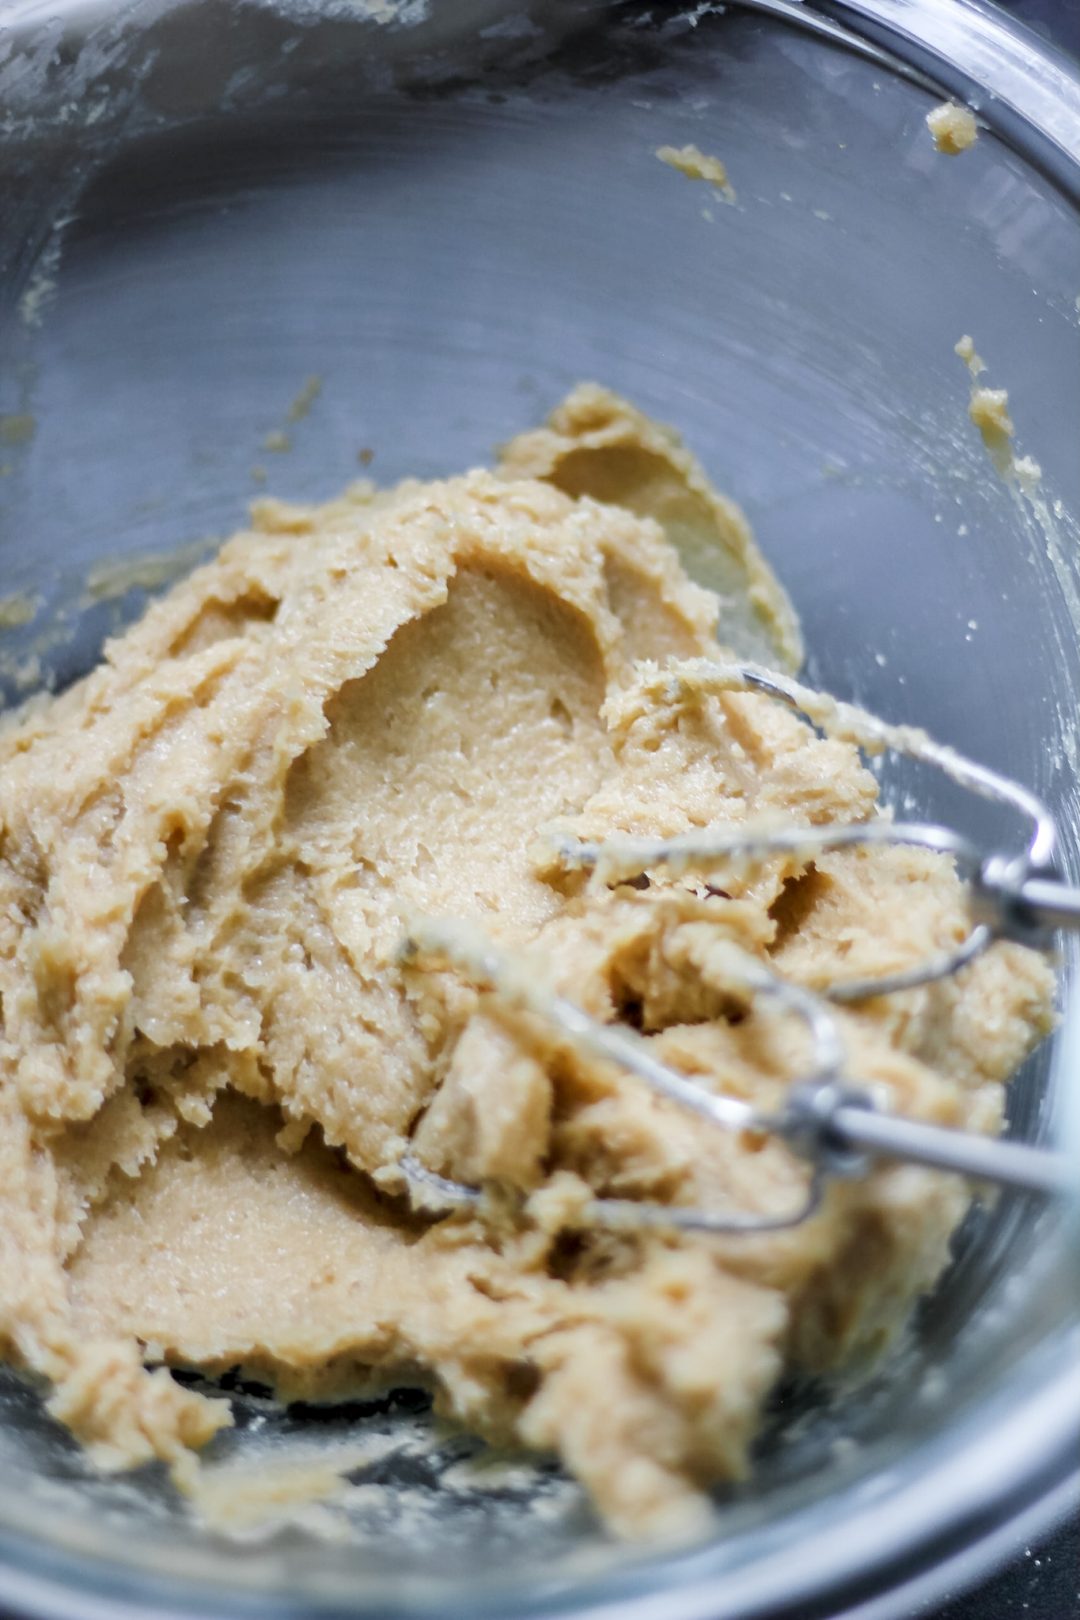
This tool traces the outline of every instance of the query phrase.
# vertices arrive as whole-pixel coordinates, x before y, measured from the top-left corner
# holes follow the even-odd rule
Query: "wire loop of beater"
[[[782,1231],[801,1224],[820,1208],[827,1176],[859,1173],[862,1157],[839,1145],[827,1146],[825,1121],[814,1121],[812,1110],[800,1104],[773,1117],[740,1098],[711,1093],[650,1054],[647,1041],[630,1030],[601,1023],[567,998],[546,990],[523,961],[505,954],[462,925],[425,920],[416,922],[400,953],[402,961],[414,967],[452,967],[491,992],[506,1006],[532,1015],[552,1027],[567,1045],[638,1079],[654,1093],[722,1127],[736,1131],[779,1136],[812,1167],[802,1204],[778,1216],[753,1216],[668,1206],[630,1199],[597,1197],[584,1201],[574,1218],[582,1225],[624,1230],[648,1227],[718,1234]],[[791,985],[733,949],[730,955],[732,975],[725,988],[773,998],[803,1021],[810,1037],[812,1053],[807,1087],[843,1090],[846,1101],[856,1102],[855,1089],[841,1087],[842,1044],[834,1021],[824,1004],[800,987]],[[424,1166],[410,1150],[398,1161],[408,1180],[428,1203],[482,1212],[484,1191],[439,1175]]]
[[[566,997],[548,990],[529,962],[500,952],[486,937],[462,924],[418,921],[400,951],[402,963],[420,969],[451,968],[511,1009],[530,1014],[554,1030],[558,1041],[643,1082],[652,1092],[724,1129],[774,1137],[810,1167],[803,1200],[794,1211],[759,1216],[597,1196],[585,1200],[563,1223],[618,1230],[669,1229],[710,1234],[768,1234],[801,1225],[820,1208],[829,1179],[860,1175],[879,1158],[911,1162],[1050,1197],[1080,1191],[1080,1171],[1061,1154],[1030,1144],[948,1129],[884,1112],[847,1073],[840,1028],[826,1001],[850,1002],[912,988],[955,974],[1000,937],[1045,949],[1057,928],[1080,930],[1080,892],[1064,883],[1055,864],[1057,834],[1053,815],[1032,792],[909,726],[894,726],[756,665],[694,660],[644,673],[643,682],[673,702],[690,695],[759,692],[788,704],[825,735],[852,743],[868,756],[891,750],[934,766],[957,784],[1025,816],[1032,829],[1022,853],[986,855],[972,840],[943,825],[876,820],[836,825],[711,828],[667,839],[616,837],[595,843],[559,836],[553,850],[564,870],[589,870],[611,886],[661,866],[673,872],[732,861],[756,864],[782,853],[810,862],[819,854],[862,845],[911,845],[950,857],[969,886],[972,925],[959,946],[889,975],[828,985],[821,996],[778,976],[755,957],[728,943],[710,957],[709,973],[726,993],[769,1000],[800,1019],[810,1039],[810,1061],[776,1112],[763,1112],[742,1098],[713,1093],[654,1057],[646,1037],[595,1019]],[[412,1193],[425,1205],[485,1214],[487,1191],[436,1174],[407,1149],[398,1162]]]
[[[718,1235],[769,1234],[800,1226],[820,1209],[829,1180],[862,1175],[873,1158],[897,1158],[1049,1196],[1074,1189],[1077,1176],[1064,1157],[1027,1144],[990,1139],[880,1112],[867,1092],[845,1076],[843,1042],[828,1004],[733,949],[724,988],[773,999],[802,1020],[811,1040],[811,1061],[776,1113],[763,1112],[741,1098],[713,1094],[652,1056],[643,1037],[599,1022],[566,998],[544,988],[527,962],[501,952],[464,925],[426,920],[415,923],[400,952],[402,962],[417,969],[452,968],[493,994],[502,1004],[551,1024],[565,1043],[638,1078],[654,1092],[727,1129],[776,1137],[811,1167],[803,1202],[792,1211],[770,1216],[744,1215],[606,1197],[588,1198],[566,1220],[566,1224],[620,1231],[655,1229]],[[410,1187],[425,1206],[485,1214],[485,1191],[432,1172],[409,1148],[398,1161]]]
[[[890,751],[930,764],[965,789],[1017,811],[1031,823],[1027,846],[1019,855],[986,854],[968,838],[943,825],[876,820],[839,825],[767,826],[700,830],[668,839],[613,838],[597,843],[562,837],[555,840],[554,855],[566,870],[595,870],[600,880],[611,883],[660,865],[676,870],[734,860],[754,864],[784,853],[806,859],[845,848],[873,845],[909,845],[950,856],[968,882],[972,919],[968,933],[957,946],[893,973],[833,983],[822,992],[837,1002],[852,1002],[909,989],[949,977],[980,955],[998,937],[1039,948],[1046,948],[1056,927],[1080,928],[1080,893],[1063,883],[1055,863],[1057,832],[1053,816],[1039,798],[1022,786],[934,740],[917,727],[890,725],[865,712],[756,665],[691,660],[658,672],[646,681],[674,701],[684,694],[760,692],[787,704],[826,735],[852,743],[868,756]]]

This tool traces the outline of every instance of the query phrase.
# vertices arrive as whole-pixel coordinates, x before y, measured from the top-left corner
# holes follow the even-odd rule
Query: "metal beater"
[[[1080,1192],[1080,1166],[1043,1147],[931,1125],[881,1110],[846,1068],[843,1041],[828,1004],[888,995],[956,973],[999,938],[1046,950],[1058,929],[1080,929],[1080,890],[1066,884],[1056,863],[1057,831],[1051,812],[1029,790],[934,741],[919,728],[889,725],[866,712],[755,665],[691,660],[654,672],[645,682],[664,695],[759,692],[786,703],[825,735],[853,743],[866,756],[895,752],[933,766],[964,788],[1016,810],[1031,826],[1023,852],[985,854],[972,841],[946,826],[886,820],[821,826],[765,825],[695,832],[669,839],[613,838],[599,844],[561,839],[551,853],[564,870],[591,870],[600,882],[615,883],[662,866],[675,871],[735,860],[749,868],[782,851],[805,857],[859,844],[913,844],[951,857],[967,883],[972,927],[958,948],[884,977],[832,984],[819,995],[781,978],[735,945],[723,949],[723,989],[751,1004],[763,999],[801,1018],[809,1037],[811,1060],[777,1112],[763,1112],[743,1099],[711,1093],[653,1056],[646,1041],[629,1028],[600,1023],[567,998],[545,990],[523,961],[499,950],[483,935],[460,925],[426,920],[414,925],[402,946],[401,959],[418,968],[451,967],[506,1005],[540,1018],[587,1055],[632,1075],[659,1094],[729,1131],[761,1133],[781,1139],[810,1169],[804,1200],[789,1214],[764,1217],[668,1206],[628,1199],[592,1198],[573,1218],[582,1226],[753,1234],[798,1226],[817,1211],[830,1178],[860,1175],[876,1158],[908,1161],[1048,1197]],[[485,1210],[488,1192],[433,1173],[409,1151],[400,1163],[417,1202],[428,1208]]]

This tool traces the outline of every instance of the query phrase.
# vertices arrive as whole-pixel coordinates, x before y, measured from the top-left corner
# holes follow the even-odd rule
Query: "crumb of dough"
[[[979,429],[988,448],[993,455],[1007,448],[1016,431],[1008,409],[1008,390],[979,386],[972,391],[969,406],[969,414],[972,421]]]
[[[52,675],[44,676],[41,656],[33,652],[27,657],[12,664],[4,660],[2,667],[4,673],[9,675],[17,691],[27,692],[38,686],[44,678],[51,684],[55,684],[55,679]]]
[[[696,145],[688,144],[680,148],[668,145],[657,148],[655,154],[659,160],[692,180],[705,181],[714,187],[724,200],[731,202],[737,201],[735,190],[730,182],[726,166],[719,158],[703,153]]]
[[[392,1443],[382,1436],[382,1446],[357,1442],[308,1448],[306,1454],[277,1458],[270,1454],[202,1470],[195,1476],[188,1496],[197,1516],[217,1531],[239,1532],[290,1518],[293,1509],[334,1498],[350,1489],[350,1479],[392,1449]]]
[[[15,446],[27,444],[34,436],[37,426],[36,418],[28,413],[10,413],[0,415],[0,444]]]
[[[292,437],[288,430],[302,421],[309,413],[322,391],[323,383],[321,375],[313,374],[307,378],[287,409],[284,426],[267,433],[262,442],[262,450],[274,454],[284,454],[292,450]],[[253,476],[259,481],[265,480],[265,469],[253,467]]]
[[[25,326],[32,329],[41,326],[44,307],[55,292],[57,284],[54,276],[46,267],[36,272],[20,297],[17,307],[20,319]],[[58,260],[54,256],[53,267]]]
[[[1042,467],[1031,455],[1014,456],[1012,470],[1017,483],[1026,494],[1032,494],[1042,480]]]
[[[86,577],[85,599],[87,603],[116,600],[135,589],[152,591],[172,582],[205,558],[215,543],[205,540],[199,540],[158,552],[142,552],[103,559],[89,570]]]
[[[289,407],[286,419],[288,423],[295,424],[307,416],[322,390],[323,382],[320,375],[314,374],[307,378]]]
[[[841,976],[889,973],[955,943],[968,926],[964,893],[949,860],[924,850],[884,846],[779,856],[752,874],[739,864],[588,882],[537,855],[541,834],[661,836],[766,817],[843,823],[877,814],[877,782],[846,737],[826,738],[769,697],[662,678],[667,661],[715,657],[715,634],[771,636],[781,658],[798,655],[798,625],[746,524],[675,437],[605,390],[585,385],[487,471],[382,489],[363,483],[321,506],[258,501],[251,526],[154,603],[84,680],[0,732],[0,1114],[0,1339],[7,1357],[50,1383],[50,1409],[110,1470],[162,1459],[204,1513],[214,1510],[197,1455],[231,1419],[228,1402],[174,1382],[169,1368],[240,1369],[289,1399],[326,1400],[385,1380],[426,1382],[444,1417],[497,1443],[557,1454],[617,1535],[686,1538],[709,1528],[711,1485],[746,1475],[768,1394],[786,1370],[820,1374],[882,1350],[941,1271],[972,1194],[960,1179],[889,1164],[833,1186],[810,1223],[754,1239],[577,1229],[583,1205],[596,1195],[776,1215],[805,1195],[806,1168],[778,1142],[723,1133],[578,1052],[446,967],[427,972],[401,952],[418,917],[476,928],[597,1019],[634,1026],[649,1050],[699,1083],[775,1109],[805,1058],[802,1028],[774,1009],[733,1010],[714,973],[735,948],[811,990]],[[836,1011],[853,1070],[883,1104],[937,1123],[997,1131],[1008,1076],[1052,1022],[1052,975],[1042,956],[999,942],[958,977]],[[500,1218],[411,1207],[398,1164],[406,1144],[436,1173],[492,1188]],[[269,1488],[273,1503],[335,1487],[333,1461]],[[719,566],[726,599],[690,580],[683,556]]]
[[[39,605],[38,600],[23,593],[15,593],[0,597],[0,629],[18,628],[31,622],[37,613]]]
[[[971,335],[964,335],[954,347],[954,351],[965,363],[972,379],[969,401],[969,417],[979,431],[986,449],[996,470],[1001,477],[1018,485],[1024,493],[1031,494],[1042,480],[1042,468],[1030,455],[1017,456],[1014,447],[1015,426],[1009,410],[1009,395],[1007,389],[994,389],[982,385],[978,379],[988,368],[976,350]]]
[[[964,361],[972,377],[976,378],[987,369],[985,363],[975,349],[973,338],[965,333],[954,346],[955,354]]]
[[[938,106],[926,115],[926,124],[932,135],[937,151],[950,155],[956,155],[970,148],[977,141],[978,127],[974,113],[968,107],[949,101]]]

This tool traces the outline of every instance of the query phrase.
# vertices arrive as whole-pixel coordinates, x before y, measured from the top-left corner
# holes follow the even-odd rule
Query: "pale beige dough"
[[[948,155],[957,155],[973,146],[978,136],[978,128],[975,116],[970,108],[953,102],[945,102],[936,107],[926,115],[926,124],[933,138],[937,150]]]
[[[655,155],[659,160],[682,174],[688,179],[704,181],[714,187],[726,201],[733,203],[737,200],[736,193],[730,181],[725,164],[718,157],[702,152],[695,144],[687,144],[680,148],[669,145],[658,147]]]
[[[1031,456],[1017,455],[1014,442],[1015,428],[1010,412],[1008,390],[985,387],[979,380],[988,367],[975,348],[973,338],[965,333],[954,347],[954,351],[967,367],[971,380],[968,412],[970,420],[977,429],[996,472],[1007,482],[1014,483],[1026,494],[1032,495],[1041,481],[1042,473],[1040,466]]]
[[[323,507],[256,506],[254,525],[154,605],[83,682],[0,735],[0,1078],[0,1332],[9,1357],[52,1381],[51,1407],[109,1468],[161,1457],[194,1490],[198,1451],[229,1418],[228,1407],[174,1383],[168,1366],[242,1367],[291,1395],[331,1397],[373,1378],[429,1381],[444,1413],[490,1437],[557,1451],[619,1534],[688,1534],[708,1523],[708,1485],[744,1474],[765,1398],[784,1368],[823,1370],[882,1348],[941,1269],[970,1193],[958,1180],[897,1166],[831,1188],[823,1212],[800,1230],[750,1240],[580,1234],[566,1227],[590,1193],[770,1212],[790,1208],[805,1174],[779,1145],[722,1134],[567,1050],[453,972],[403,963],[401,941],[416,916],[461,918],[528,959],[535,974],[600,1018],[635,1023],[657,1053],[707,1087],[774,1104],[806,1056],[800,1027],[771,1011],[741,1017],[708,977],[719,943],[736,944],[803,984],[894,969],[958,941],[968,921],[950,864],[918,850],[852,849],[806,865],[780,857],[752,876],[734,869],[606,887],[551,869],[542,832],[669,834],[773,814],[817,823],[874,816],[877,785],[848,742],[828,741],[763,695],[703,693],[655,678],[658,663],[715,654],[714,633],[794,667],[801,654],[797,622],[744,524],[675,439],[599,388],[582,387],[540,429],[509,444],[496,471],[379,492],[364,484]],[[948,1124],[995,1130],[1006,1078],[1050,1023],[1051,977],[1041,957],[1001,944],[957,978],[842,1012],[852,1070],[890,1106]],[[501,1189],[500,1222],[412,1210],[397,1164],[408,1140],[432,1170]],[[724,595],[690,584],[679,553]]]

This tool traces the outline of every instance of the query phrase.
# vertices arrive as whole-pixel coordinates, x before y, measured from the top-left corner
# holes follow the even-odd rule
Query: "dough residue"
[[[785,1368],[820,1373],[882,1349],[941,1270],[971,1192],[959,1179],[886,1163],[831,1190],[806,1226],[754,1238],[579,1230],[573,1213],[594,1196],[775,1215],[799,1199],[807,1171],[779,1142],[711,1129],[451,969],[409,961],[401,946],[416,918],[450,919],[479,931],[599,1021],[623,1026],[696,1084],[774,1108],[806,1059],[804,1028],[782,1012],[734,1000],[718,966],[734,950],[809,988],[898,969],[955,944],[969,927],[964,892],[949,861],[921,850],[882,846],[635,874],[629,883],[552,869],[543,835],[655,837],[773,817],[819,824],[878,815],[877,784],[848,740],[823,737],[768,696],[657,679],[667,661],[716,657],[716,638],[794,666],[801,652],[796,619],[736,507],[716,493],[677,438],[601,388],[583,386],[490,470],[380,491],[365,482],[320,507],[258,502],[251,527],[151,606],[88,677],[0,734],[0,1161],[0,1335],[8,1357],[50,1381],[50,1407],[109,1469],[162,1458],[205,1509],[197,1454],[230,1419],[228,1404],[174,1381],[169,1368],[240,1369],[288,1398],[330,1399],[380,1381],[431,1385],[442,1414],[496,1442],[559,1454],[618,1534],[690,1535],[710,1524],[709,1486],[744,1474],[767,1396]],[[1050,1023],[1052,977],[1042,957],[1002,942],[954,979],[837,1010],[850,1068],[884,1105],[928,1120],[990,1132],[1000,1125],[1005,1080]],[[399,1163],[406,1146],[430,1171],[488,1189],[487,1208],[446,1215],[413,1206]],[[686,563],[717,581],[720,594],[690,581]]]
[[[659,160],[692,180],[704,181],[713,186],[725,201],[734,203],[737,199],[736,192],[730,182],[725,164],[717,157],[704,153],[693,143],[679,148],[669,145],[659,147],[655,154]]]
[[[37,599],[21,593],[14,593],[0,597],[0,629],[10,629],[22,627],[32,622],[38,610],[39,604]]]
[[[287,414],[287,422],[294,424],[304,419],[308,414],[321,393],[323,384],[321,376],[315,373],[307,378],[290,405]]]
[[[947,100],[926,115],[926,122],[938,151],[950,155],[956,155],[972,147],[978,137],[978,128],[975,116],[970,108]]]
[[[1030,494],[1042,480],[1042,469],[1031,456],[1017,456],[1014,444],[1015,426],[1009,410],[1009,390],[989,388],[980,383],[979,378],[987,369],[986,364],[976,350],[971,335],[963,335],[953,350],[964,362],[972,379],[968,412],[970,419],[978,430],[995,469],[1002,478],[1017,485],[1025,493]]]
[[[28,444],[34,437],[37,427],[36,419],[32,414],[23,412],[0,415],[0,444],[11,446],[20,446]]]
[[[173,582],[199,562],[203,561],[214,546],[213,541],[199,540],[158,552],[126,554],[100,560],[87,572],[84,604],[119,600],[133,590],[153,591]]]
[[[294,447],[291,431],[306,418],[322,392],[323,382],[321,375],[312,374],[305,381],[288,407],[283,425],[268,432],[261,442],[262,449],[273,454],[286,454]],[[258,469],[264,476],[266,469]]]

